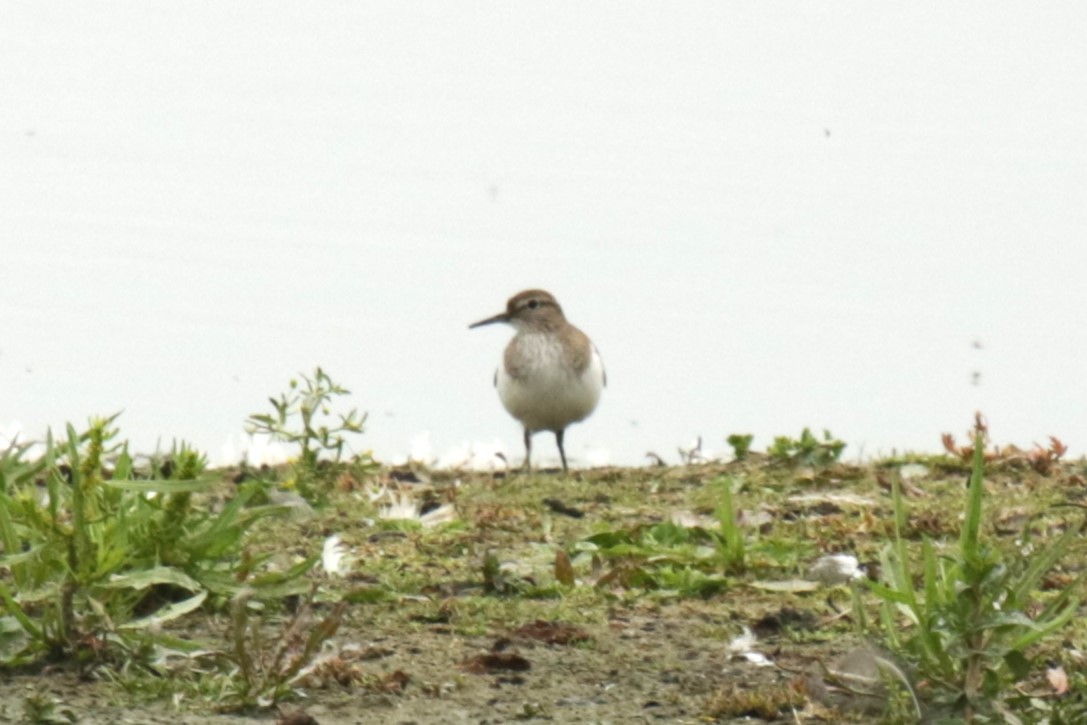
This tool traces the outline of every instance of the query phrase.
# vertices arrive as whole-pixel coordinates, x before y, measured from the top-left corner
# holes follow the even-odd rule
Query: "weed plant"
[[[736,519],[733,501],[733,488],[737,482],[731,477],[723,477],[714,482],[720,497],[716,512],[716,527],[688,526],[673,521],[600,532],[578,543],[574,550],[580,553],[589,553],[598,561],[609,565],[609,570],[597,579],[597,587],[614,586],[647,590],[665,590],[683,596],[709,596],[728,587],[727,575],[741,574],[746,569],[746,542]]]
[[[221,704],[238,709],[255,706],[268,707],[294,694],[294,683],[320,651],[321,645],[335,635],[342,621],[347,605],[345,601],[338,602],[319,622],[313,623],[313,592],[274,636],[268,637],[265,631],[266,621],[261,614],[265,607],[253,600],[254,590],[246,589],[239,592],[231,602],[230,648],[221,654],[225,676],[212,678],[217,687],[216,698]]]
[[[752,434],[731,434],[726,438],[726,442],[732,447],[735,460],[741,461],[747,459],[750,452],[751,444],[754,437]]]
[[[936,546],[927,536],[922,542],[920,572],[912,567],[905,537],[906,511],[898,481],[894,484],[895,540],[882,550],[881,561],[884,583],[868,582],[869,588],[882,600],[881,632],[887,643],[914,663],[919,677],[926,683],[925,694],[932,710],[930,720],[947,722],[1017,721],[1012,713],[1015,685],[1042,668],[1032,659],[1032,647],[1057,632],[1073,618],[1083,598],[1083,573],[1070,585],[1046,598],[1038,594],[1043,578],[1070,553],[1081,535],[1081,525],[1070,525],[1053,541],[1033,543],[1027,535],[1022,552],[1010,555],[990,546],[982,537],[984,486],[984,429],[979,425],[976,431],[972,467],[961,532],[957,545],[939,555]]]
[[[767,452],[771,460],[794,467],[802,466],[820,469],[838,462],[847,443],[833,437],[829,430],[824,430],[822,440],[816,437],[808,428],[804,428],[799,438],[795,439],[785,436],[777,436]]]
[[[313,564],[313,559],[281,573],[261,573],[267,557],[251,556],[244,551],[244,535],[259,520],[285,513],[284,508],[246,506],[258,488],[243,485],[219,512],[193,506],[193,496],[206,492],[218,479],[204,475],[205,458],[186,446],[176,447],[168,459],[140,475],[124,443],[116,443],[115,417],[93,420],[85,433],[67,425],[66,439],[57,442],[49,434],[40,458],[30,460],[27,448],[9,449],[0,460],[0,651],[0,665],[18,665],[44,659],[72,658],[83,664],[108,660],[113,654],[140,661],[150,645],[171,641],[159,627],[202,607],[210,599],[226,600],[244,586],[281,594],[300,590],[296,579]]]
[[[349,391],[337,383],[321,368],[317,367],[312,377],[301,374],[302,384],[296,379],[290,379],[288,392],[281,394],[278,399],[269,397],[273,410],[272,414],[251,414],[246,422],[246,431],[253,435],[263,435],[298,447],[298,454],[292,461],[294,487],[310,502],[325,502],[332,484],[341,471],[341,464],[349,435],[363,434],[366,415],[352,409],[345,414],[333,412],[332,405],[335,398],[348,395]],[[373,468],[375,464],[369,454],[361,454],[353,459],[353,465],[363,473]]]

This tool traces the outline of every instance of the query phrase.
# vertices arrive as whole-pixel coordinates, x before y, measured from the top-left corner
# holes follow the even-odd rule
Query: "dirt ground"
[[[819,471],[780,468],[758,460],[744,464],[604,470],[505,478],[482,475],[385,473],[306,518],[265,533],[268,542],[298,556],[318,549],[330,534],[340,535],[354,557],[350,573],[340,578],[314,573],[323,596],[315,614],[327,613],[341,592],[365,590],[379,595],[350,603],[338,632],[324,647],[320,666],[297,686],[296,696],[269,708],[224,713],[212,687],[149,686],[115,667],[104,667],[82,678],[60,662],[30,674],[0,674],[0,722],[138,723],[179,725],[423,723],[875,722],[884,704],[883,696],[842,695],[827,687],[821,673],[852,655],[881,647],[877,633],[859,631],[846,586],[793,587],[816,558],[828,553],[854,553],[862,562],[876,560],[892,529],[886,478],[898,468],[841,466]],[[715,578],[718,584],[699,593],[608,583],[576,546],[600,531],[629,531],[680,515],[713,516],[722,475],[738,480],[735,509],[749,543],[745,569]],[[992,521],[1020,520],[1025,506],[1043,507],[1082,493],[1081,464],[1043,477],[1031,471],[1012,471],[992,483]],[[910,479],[911,519],[928,537],[954,536],[963,493],[963,471],[924,466]],[[457,523],[428,528],[391,526],[381,520],[371,492],[384,488],[450,507]],[[177,634],[222,649],[227,618],[221,613],[189,618]],[[540,595],[557,578],[556,555],[561,550],[572,554],[577,585]],[[501,562],[500,575],[508,589],[483,572],[488,554]],[[735,643],[749,629],[755,638],[742,648]],[[178,670],[177,678],[192,677],[192,669]]]
[[[19,721],[19,702],[32,692],[50,695],[61,702],[60,715],[65,721],[89,724],[124,723],[207,725],[273,722],[302,710],[323,725],[348,725],[372,723],[481,723],[536,722],[574,723],[705,722],[706,703],[722,684],[756,688],[776,683],[786,687],[802,677],[778,666],[759,666],[729,653],[721,639],[706,634],[730,623],[728,601],[688,603],[614,612],[608,625],[582,628],[592,645],[554,645],[501,633],[472,637],[459,636],[440,625],[409,633],[341,631],[340,641],[359,638],[368,649],[362,667],[376,674],[403,672],[409,677],[402,690],[387,693],[336,687],[307,690],[307,698],[262,713],[216,714],[205,711],[205,704],[179,702],[125,703],[115,688],[103,682],[82,682],[64,670],[7,679],[0,686],[0,721]],[[832,657],[846,642],[824,642],[773,649],[774,658],[780,665],[802,670],[818,657]],[[480,673],[465,670],[465,662],[497,650],[509,658]],[[768,721],[793,722],[785,717]],[[185,711],[194,704],[197,712]]]

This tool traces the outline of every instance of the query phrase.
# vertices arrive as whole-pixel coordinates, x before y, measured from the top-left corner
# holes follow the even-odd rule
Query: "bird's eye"
[[[536,309],[540,306],[540,302],[536,299],[532,299],[527,303],[528,309]]]

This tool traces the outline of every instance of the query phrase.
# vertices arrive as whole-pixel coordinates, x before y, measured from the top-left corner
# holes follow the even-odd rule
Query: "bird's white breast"
[[[520,362],[516,377],[511,375],[504,364],[500,364],[496,379],[496,386],[505,409],[531,431],[547,430],[558,431],[587,417],[595,409],[605,383],[603,363],[598,351],[592,347],[589,363],[583,370],[577,371],[564,355],[566,351],[556,339],[546,334],[522,333],[514,341],[521,346],[518,358]]]

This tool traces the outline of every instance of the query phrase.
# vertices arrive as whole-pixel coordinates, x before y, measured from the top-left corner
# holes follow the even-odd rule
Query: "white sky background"
[[[358,444],[388,458],[407,452],[416,433],[429,429],[435,449],[498,438],[519,459],[521,435],[491,389],[491,374],[510,331],[465,327],[502,309],[507,297],[528,286],[549,288],[603,352],[610,383],[598,413],[566,435],[571,456],[585,463],[592,449],[607,449],[616,463],[640,463],[648,449],[668,457],[699,434],[719,453],[729,432],[755,432],[757,448],[805,426],[831,429],[855,454],[938,448],[940,432],[965,433],[977,407],[987,412],[997,442],[1027,445],[1055,433],[1081,454],[1087,447],[1087,336],[1083,323],[1087,243],[1087,5],[998,2],[760,3],[4,3],[0,14],[0,426],[18,420],[29,434],[123,409],[121,430],[140,450],[186,438],[212,454],[297,373],[322,364],[370,415],[369,433]],[[535,451],[552,454],[551,436],[540,436]]]

